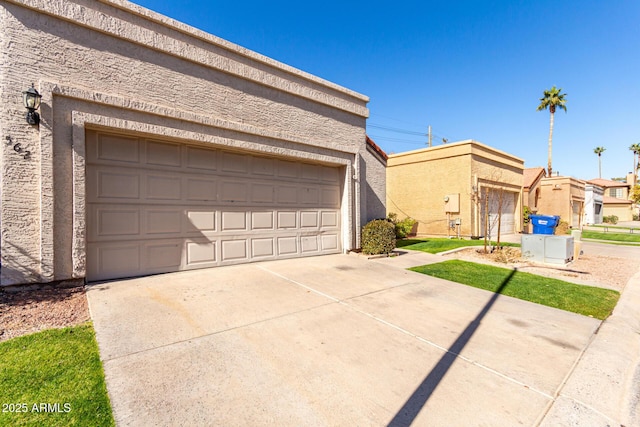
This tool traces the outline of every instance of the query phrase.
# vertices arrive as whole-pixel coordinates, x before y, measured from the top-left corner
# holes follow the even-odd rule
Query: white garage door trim
[[[308,256],[341,252],[341,170],[337,167],[307,163],[167,141],[88,131],[86,145],[87,241],[87,280],[101,280],[264,260]]]

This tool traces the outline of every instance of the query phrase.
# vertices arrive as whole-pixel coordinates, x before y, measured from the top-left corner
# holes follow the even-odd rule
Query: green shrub
[[[392,212],[388,214],[387,220],[393,223],[395,228],[395,234],[397,239],[401,239],[405,238],[412,233],[414,225],[418,222],[417,221],[409,217],[402,220],[398,220],[398,215]]]
[[[528,206],[524,206],[523,209],[523,224],[527,225],[531,222],[530,216],[533,212],[531,210]]]
[[[614,215],[610,215],[608,216],[604,216],[603,219],[603,223],[617,224],[619,219],[618,216]]]
[[[362,232],[362,252],[369,255],[386,254],[392,252],[396,245],[395,230],[394,224],[387,220],[383,219],[381,220],[375,220],[371,221],[364,226]]]
[[[560,220],[558,224],[555,229],[555,234],[558,235],[562,235],[569,234],[569,226],[568,222],[564,220]]]

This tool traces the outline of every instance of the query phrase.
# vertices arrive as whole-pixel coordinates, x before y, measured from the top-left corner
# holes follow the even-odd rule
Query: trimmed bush
[[[393,223],[384,219],[382,220],[375,220],[371,221],[364,226],[362,232],[362,252],[368,255],[387,254],[393,251],[396,245],[395,231],[395,227]]]
[[[396,239],[403,239],[413,232],[413,228],[417,221],[409,217],[402,220],[398,220],[398,215],[392,212],[388,214],[387,220],[392,222],[394,224],[395,230]]]
[[[604,216],[603,219],[603,223],[617,224],[618,220],[619,220],[618,216],[614,215],[610,215],[608,216]]]
[[[569,234],[569,224],[568,222],[564,220],[560,220],[558,224],[555,229],[555,234],[558,235],[564,235]]]

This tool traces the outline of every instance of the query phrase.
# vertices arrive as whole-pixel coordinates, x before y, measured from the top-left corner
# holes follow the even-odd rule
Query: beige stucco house
[[[275,259],[341,253],[359,246],[359,229],[369,219],[385,216],[385,158],[366,140],[367,97],[123,0],[0,0],[0,37],[3,57],[0,65],[1,199],[1,285],[41,282],[99,280]],[[32,86],[42,95],[39,124],[26,123],[22,93]]]
[[[609,216],[613,215],[617,216],[619,221],[633,221],[634,209],[637,209],[632,201],[629,200],[630,192],[634,178],[633,174],[628,174],[626,182],[616,181],[598,178],[590,180],[587,183],[599,186],[604,189],[603,202],[603,216]]]
[[[476,237],[485,235],[485,212],[490,213],[487,218],[488,232],[492,237],[497,236],[498,216],[500,220],[500,234],[512,234],[522,231],[522,192],[524,161],[516,157],[473,140],[459,142],[390,155],[387,162],[387,210],[398,214],[399,218],[410,217],[418,221],[417,234],[424,235]]]
[[[539,184],[540,191],[537,208],[538,206],[537,214],[544,215],[558,215],[562,221],[566,221],[571,228],[578,228],[582,225],[584,213],[585,193],[585,181],[580,180],[572,177],[562,176],[543,177]]]

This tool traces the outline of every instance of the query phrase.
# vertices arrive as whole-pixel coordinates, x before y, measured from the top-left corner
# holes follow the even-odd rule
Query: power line
[[[426,136],[426,133],[422,132],[408,130],[397,128],[395,128],[379,125],[367,123],[367,127],[399,133],[413,135],[422,136]]]

